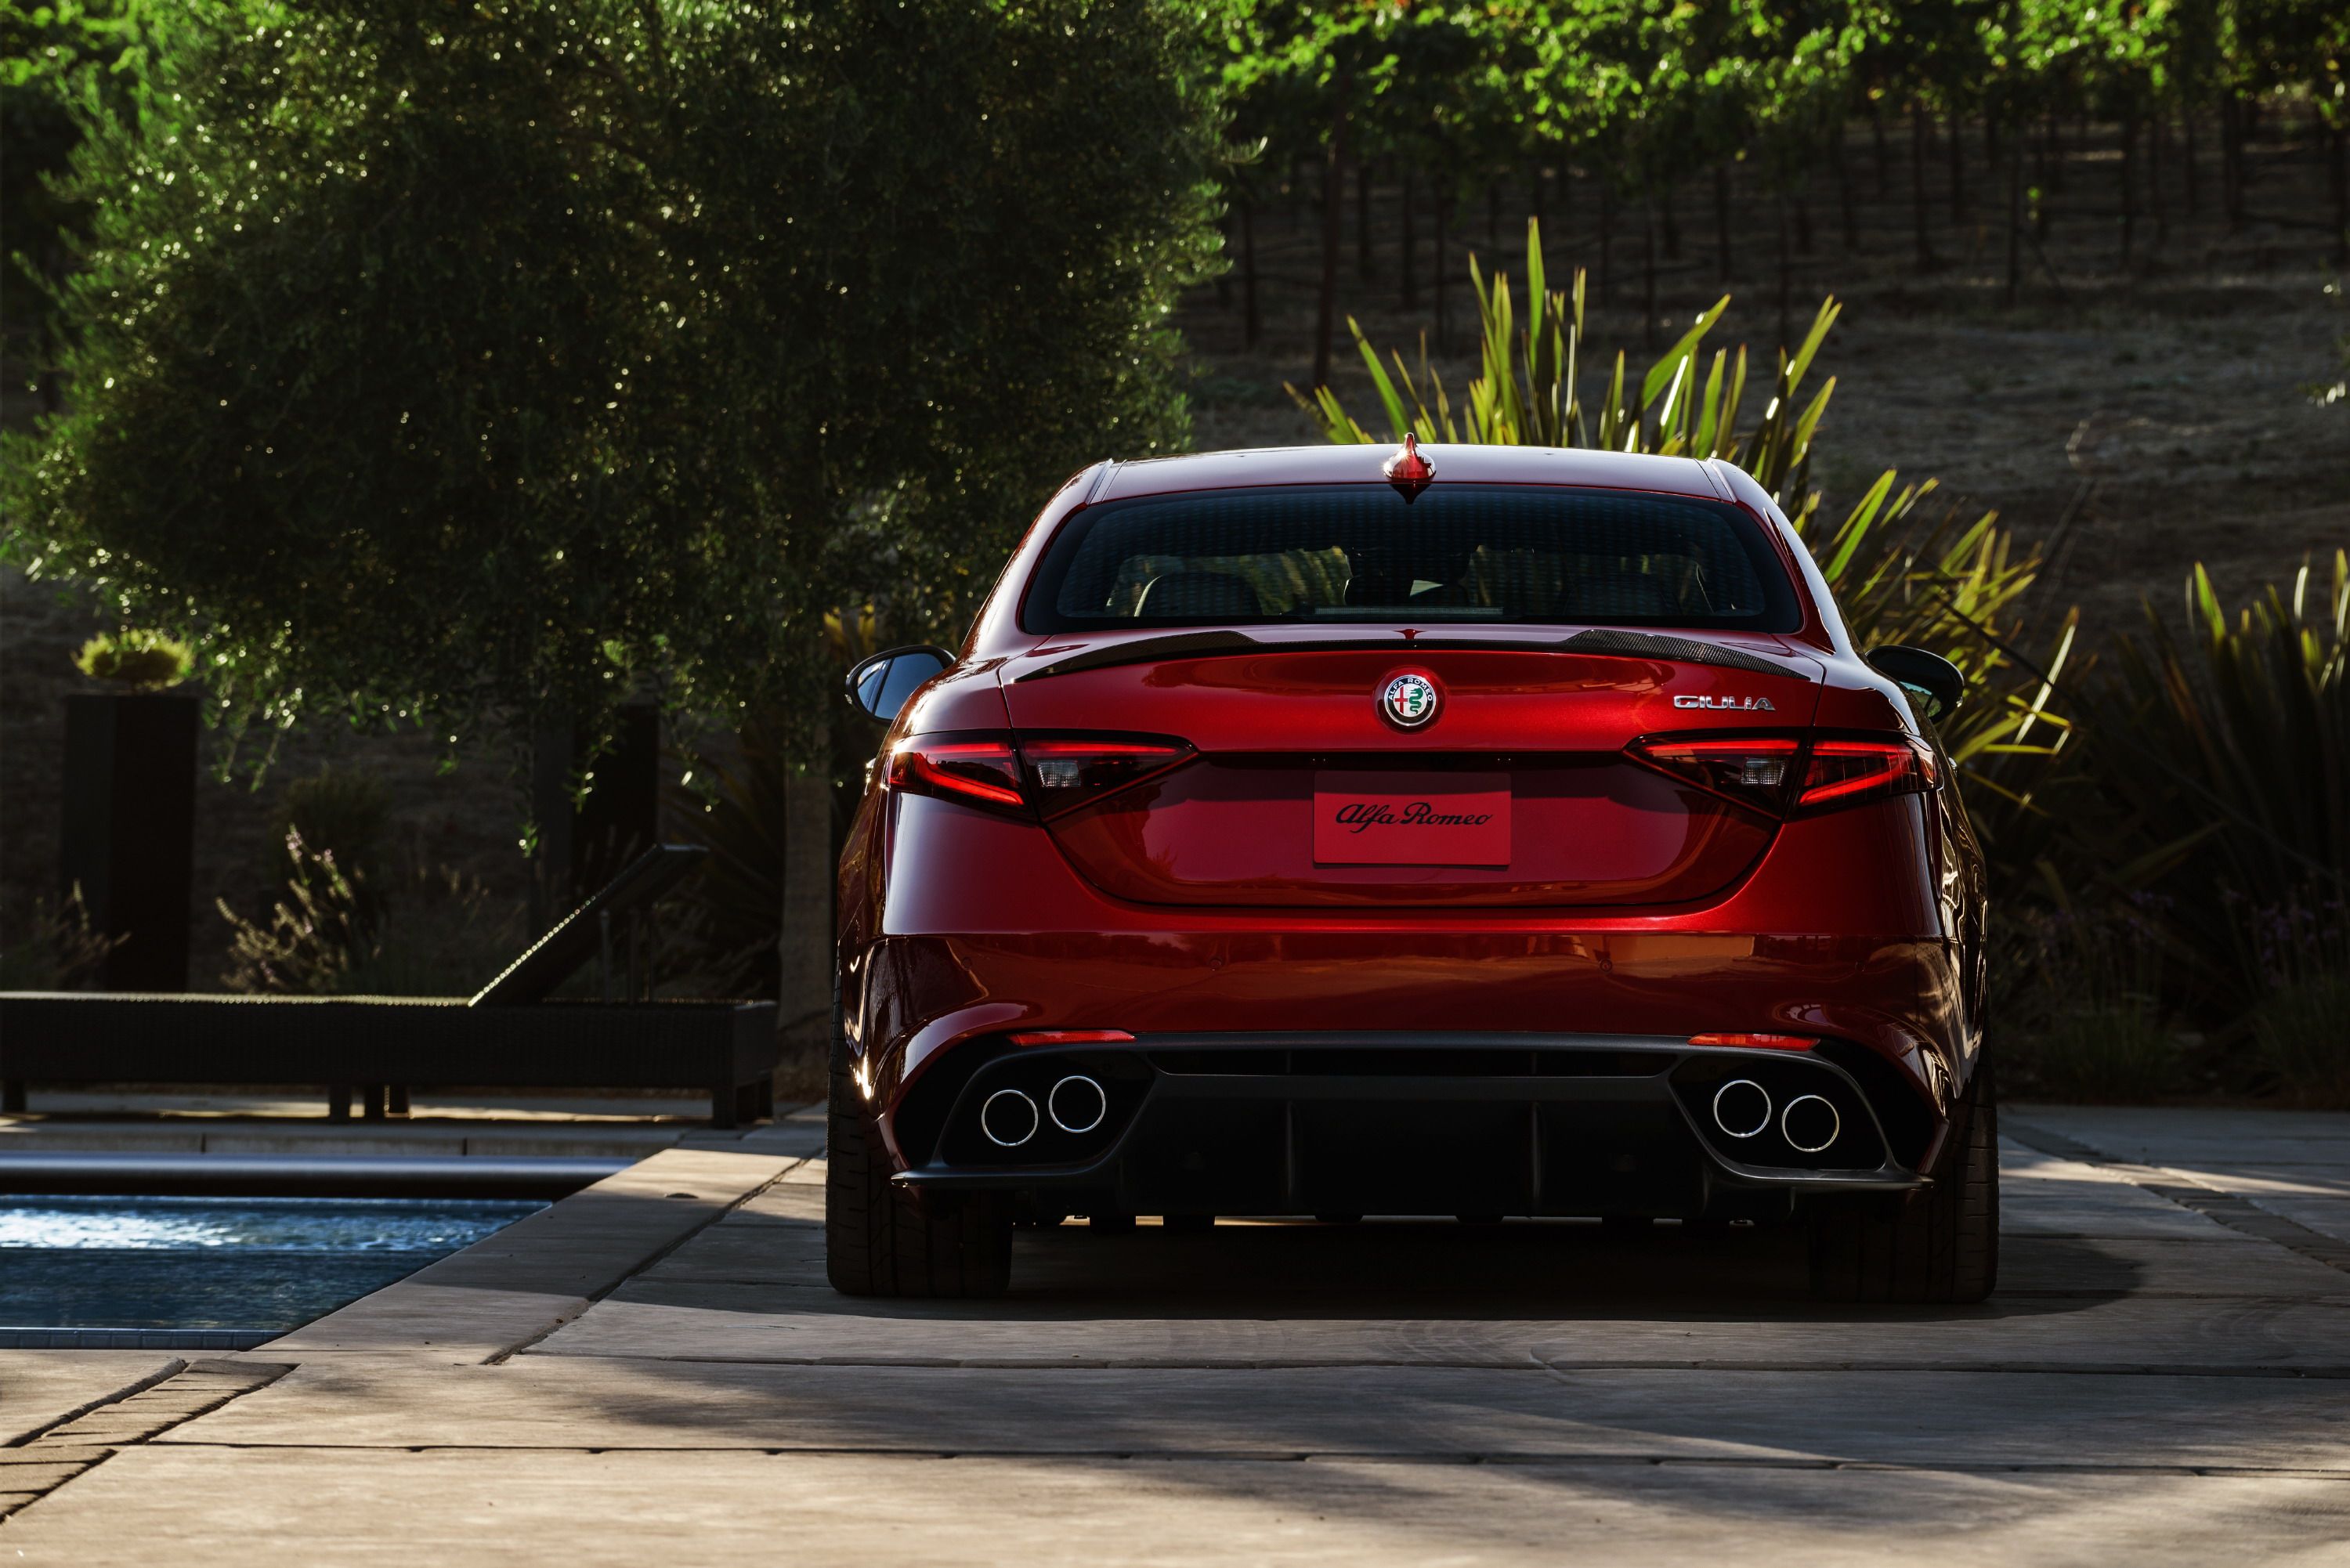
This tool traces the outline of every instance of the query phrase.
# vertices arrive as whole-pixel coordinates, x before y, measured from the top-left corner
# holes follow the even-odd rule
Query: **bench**
[[[694,868],[705,851],[688,846],[654,846],[471,998],[42,992],[0,992],[0,1111],[25,1111],[30,1085],[151,1083],[214,1086],[316,1084],[327,1088],[330,1116],[348,1117],[355,1090],[369,1118],[405,1113],[410,1085],[438,1085],[501,1088],[628,1087],[702,1089],[709,1093],[712,1126],[729,1129],[768,1114],[780,1049],[773,1002],[653,1000],[641,994],[645,922],[654,901]],[[600,1000],[550,1000],[552,991],[593,961]]]

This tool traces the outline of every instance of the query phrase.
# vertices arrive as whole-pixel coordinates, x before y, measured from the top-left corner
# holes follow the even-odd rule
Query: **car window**
[[[1023,625],[1040,633],[1124,625],[1183,626],[1285,622],[1350,624],[1521,623],[1795,630],[1800,618],[1785,570],[1752,519],[1727,504],[1647,493],[1549,487],[1440,484],[1411,497],[1388,485],[1300,486],[1206,492],[1114,502],[1076,514],[1049,548],[1024,607]]]

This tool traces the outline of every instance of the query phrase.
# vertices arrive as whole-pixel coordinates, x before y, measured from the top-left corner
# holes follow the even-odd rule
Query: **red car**
[[[852,700],[890,724],[844,856],[827,1206],[829,1277],[849,1293],[975,1295],[1004,1290],[1019,1221],[1207,1226],[1219,1215],[1537,1217],[1809,1223],[1815,1286],[1836,1299],[1978,1301],[1995,1281],[1997,1203],[1992,1077],[1981,1052],[1983,883],[1979,852],[1933,723],[1960,701],[1960,672],[1921,649],[1856,650],[1820,572],[1768,493],[1734,465],[1679,458],[1408,441],[1403,449],[1326,445],[1097,464],[1064,483],[1021,544],[961,650],[893,649],[851,672]]]

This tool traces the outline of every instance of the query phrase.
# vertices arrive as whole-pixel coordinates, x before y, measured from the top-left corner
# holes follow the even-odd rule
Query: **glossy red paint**
[[[1021,630],[1020,606],[1051,538],[1084,507],[1139,495],[1272,485],[1388,483],[1364,448],[1315,447],[1097,465],[1064,485],[1021,544],[953,666],[899,714],[840,866],[843,1040],[875,1127],[899,1166],[921,1176],[933,1150],[899,1142],[899,1113],[924,1075],[1003,1043],[1150,1052],[1154,1039],[1445,1037],[1665,1041],[1691,1052],[1854,1050],[1893,1071],[1865,1085],[1888,1124],[1907,1095],[1928,1136],[1893,1164],[1922,1170],[1935,1159],[1944,1116],[1979,1054],[1982,979],[1981,857],[1935,744],[1898,689],[1862,662],[1807,552],[1752,479],[1721,462],[1535,448],[1431,448],[1438,485],[1506,483],[1633,490],[1735,504],[1760,526],[1796,589],[1801,622],[1788,633],[1690,632],[1732,661],[1563,649],[1560,627],[1353,628],[1252,625],[1246,648],[1190,650],[1149,628],[1043,635]],[[1311,815],[1317,773],[1449,770],[1508,781],[1513,854],[1504,867],[1317,864]],[[1382,721],[1375,696],[1402,670],[1423,671],[1442,688],[1444,712],[1423,729]]]

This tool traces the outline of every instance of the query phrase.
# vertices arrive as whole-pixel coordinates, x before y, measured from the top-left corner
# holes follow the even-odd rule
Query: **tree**
[[[1176,288],[1211,263],[1215,109],[1191,36],[1163,0],[959,0],[910,12],[885,0],[763,5],[609,0],[319,0],[273,24],[218,28],[157,68],[181,101],[178,136],[92,118],[61,193],[92,205],[92,239],[65,296],[69,406],[9,450],[10,556],[32,575],[82,577],[124,616],[196,634],[210,691],[231,722],[338,710],[360,723],[428,722],[449,733],[559,713],[588,723],[640,691],[722,711],[820,680],[822,610],[887,590],[909,628],[953,625],[1042,493],[1090,458],[1164,450],[1185,432],[1166,320]]]

